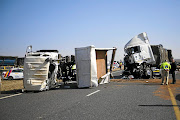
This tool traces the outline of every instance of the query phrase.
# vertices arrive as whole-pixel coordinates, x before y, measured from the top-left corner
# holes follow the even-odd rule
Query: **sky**
[[[117,50],[115,60],[123,59],[124,55],[124,47],[127,42],[135,36],[143,32],[146,32],[148,36],[150,44],[155,45],[162,44],[164,48],[171,49],[174,58],[180,59],[180,53],[179,55],[180,47],[180,1],[178,0],[0,0],[0,56],[13,56],[24,57],[27,46],[32,45],[33,51],[44,49],[57,49],[62,56],[75,54],[75,48],[84,47],[92,45],[98,48],[108,48],[117,47]]]

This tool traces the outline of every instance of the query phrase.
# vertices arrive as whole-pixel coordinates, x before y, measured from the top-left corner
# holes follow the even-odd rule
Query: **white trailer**
[[[76,76],[77,84],[79,88],[90,87],[97,87],[99,83],[100,84],[109,83],[110,73],[112,70],[112,65],[111,63],[110,71],[109,73],[107,69],[107,51],[109,50],[113,50],[112,61],[115,61],[114,60],[114,59],[116,48],[96,48],[93,46],[87,46],[89,47],[75,48],[76,73],[77,72]]]

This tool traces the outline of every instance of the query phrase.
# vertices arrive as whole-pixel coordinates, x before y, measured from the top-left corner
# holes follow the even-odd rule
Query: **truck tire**
[[[148,79],[152,78],[152,70],[148,67],[147,69],[146,67],[146,72],[145,77]]]
[[[139,78],[142,78],[144,73],[143,66],[141,63],[139,70]]]

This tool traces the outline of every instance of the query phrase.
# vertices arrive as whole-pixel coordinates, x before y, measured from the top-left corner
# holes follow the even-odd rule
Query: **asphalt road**
[[[154,92],[160,87],[160,84],[149,85],[139,82],[112,82],[108,84],[100,85],[99,87],[93,88],[79,89],[75,87],[71,87],[75,84],[69,84],[70,88],[66,87],[66,88],[62,87],[62,88],[43,92],[33,93],[32,92],[20,94],[19,95],[3,99],[0,99],[0,120],[37,120],[41,119],[48,120],[94,120],[92,119],[101,120],[162,120],[176,120],[176,114],[175,116],[174,106],[180,107],[180,101],[176,99],[177,105],[172,105],[171,100],[166,100],[158,96],[155,96]],[[116,71],[114,74],[115,78],[118,78],[120,71]],[[179,96],[178,92],[175,96]]]

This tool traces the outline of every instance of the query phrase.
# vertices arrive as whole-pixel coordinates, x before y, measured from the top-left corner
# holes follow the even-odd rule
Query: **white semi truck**
[[[170,61],[171,56],[172,58],[171,50],[164,49],[162,45],[150,45],[149,40],[146,33],[144,32],[134,37],[125,45],[124,49],[125,53],[124,62],[125,66],[124,67],[125,70],[123,74],[126,75],[132,75],[136,78],[149,78],[153,76],[154,75],[161,75],[159,69],[160,65],[165,59]]]
[[[33,53],[32,50],[30,52],[26,52],[24,63],[24,89],[27,91],[38,91],[49,90],[49,89],[54,87],[57,86],[57,80],[56,82],[57,77],[58,65],[58,50],[41,50],[34,52]],[[32,49],[32,46],[29,47]]]

